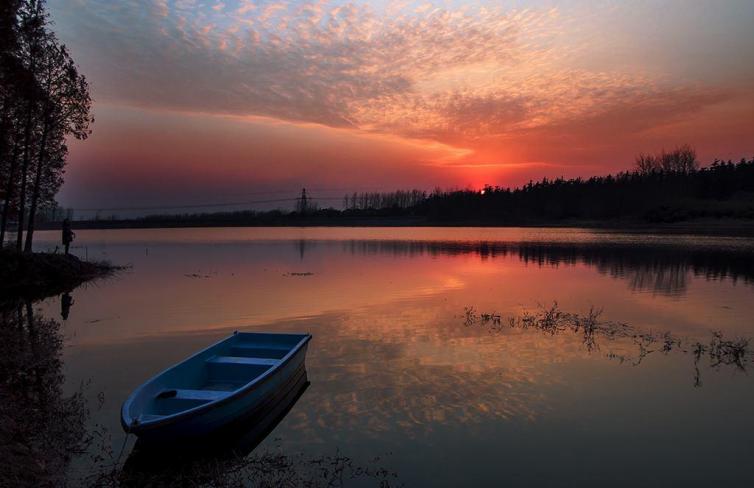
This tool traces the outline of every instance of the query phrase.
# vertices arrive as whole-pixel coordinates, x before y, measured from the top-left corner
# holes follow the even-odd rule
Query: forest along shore
[[[387,192],[352,193],[343,196],[341,208],[321,208],[316,200],[303,189],[300,197],[288,199],[296,202],[294,210],[195,211],[191,213],[169,214],[170,207],[161,210],[162,214],[121,216],[104,212],[128,211],[134,212],[140,209],[107,209],[74,217],[76,228],[117,228],[283,226],[480,226],[572,227],[675,233],[682,232],[722,235],[754,235],[754,158],[737,162],[716,160],[701,169],[693,147],[684,146],[653,156],[639,155],[635,169],[613,175],[567,179],[545,179],[514,188],[486,186],[482,189],[446,190],[437,189],[431,193],[416,189]],[[60,224],[55,217],[39,224],[39,228],[54,228]],[[68,209],[71,216],[75,209]]]

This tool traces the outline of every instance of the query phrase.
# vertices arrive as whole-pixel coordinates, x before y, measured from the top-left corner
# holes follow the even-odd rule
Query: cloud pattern
[[[70,37],[86,55],[85,70],[93,74],[97,98],[108,102],[184,111],[258,116],[437,141],[459,147],[472,147],[479,142],[523,137],[605,135],[619,125],[624,133],[640,133],[668,124],[731,99],[732,91],[695,82],[685,82],[655,73],[580,66],[575,60],[588,45],[568,39],[569,28],[578,20],[556,7],[514,9],[485,4],[423,3],[401,1],[352,3],[324,1],[270,2],[261,0],[215,1],[186,0],[56,1],[56,8]]]

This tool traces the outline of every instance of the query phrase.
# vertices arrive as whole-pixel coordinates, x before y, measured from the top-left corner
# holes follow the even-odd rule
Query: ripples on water
[[[725,483],[742,486],[752,481],[754,384],[745,369],[751,359],[714,361],[721,347],[754,337],[754,243],[748,239],[620,234],[563,229],[182,229],[178,230],[80,231],[76,250],[79,255],[133,265],[131,270],[112,280],[96,283],[32,306],[40,321],[59,321],[58,399],[76,398],[83,382],[88,411],[86,429],[103,433],[116,456],[124,440],[118,425],[120,404],[133,388],[160,370],[235,329],[311,332],[315,335],[306,361],[310,386],[251,455],[282,454],[306,467],[308,460],[346,456],[352,470],[395,474],[405,485],[483,485],[648,485]],[[600,308],[599,324],[626,324],[631,333],[601,333],[585,342],[584,327],[513,327],[508,320],[546,311],[555,300],[564,315],[583,317]],[[90,462],[74,455],[68,470],[69,479],[88,473]],[[357,485],[372,485],[382,478],[357,476]],[[54,247],[55,234],[42,235],[41,247]],[[474,327],[467,322],[469,308],[477,315]],[[128,442],[122,459],[127,459],[133,443]],[[696,344],[707,347],[700,355],[693,351]],[[21,362],[6,371],[27,369]]]

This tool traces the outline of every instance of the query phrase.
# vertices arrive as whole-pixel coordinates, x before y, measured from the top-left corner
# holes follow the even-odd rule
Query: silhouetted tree
[[[78,71],[66,48],[51,42],[45,50],[44,62],[39,78],[46,97],[40,107],[41,136],[36,161],[36,169],[32,188],[25,251],[31,252],[36,213],[40,203],[49,203],[62,183],[62,174],[67,148],[65,144],[65,137],[71,135],[78,139],[86,139],[90,132],[89,127],[92,120],[90,115],[91,101],[87,80]]]
[[[2,97],[0,108],[0,165],[0,186],[4,202],[0,224],[0,246],[4,243],[11,205],[15,197],[14,192],[17,186],[19,152],[22,141],[20,135],[20,121],[22,117],[22,110],[33,89],[33,82],[28,71],[21,61],[20,25],[19,16],[22,2],[10,0],[0,3],[0,97]]]
[[[39,208],[53,203],[54,197],[61,184],[67,149],[64,138],[71,135],[80,139],[87,138],[92,120],[90,114],[91,100],[87,81],[78,71],[65,46],[61,45],[49,28],[49,23],[42,0],[22,0],[4,3],[0,11],[0,34],[2,65],[0,76],[3,82],[0,86],[0,125],[3,129],[0,138],[0,186],[4,200],[0,225],[0,245],[4,245],[8,224],[14,210],[18,226],[16,249],[21,252],[23,241],[23,224],[28,224],[24,251],[31,252],[35,222]]]
[[[426,198],[426,192],[420,190],[415,189],[406,191],[400,190],[393,192],[364,192],[360,194],[354,193],[349,198],[349,194],[344,196],[344,208],[350,210],[385,209],[389,208],[400,209],[404,209],[412,207],[418,204]]]
[[[698,169],[698,163],[695,150],[690,145],[683,145],[667,153],[663,151],[660,157],[661,166],[663,171],[667,172],[684,173],[689,173]]]
[[[653,155],[645,154],[642,153],[637,156],[635,161],[636,167],[637,172],[641,174],[648,174],[660,171],[661,169],[661,165],[657,157]]]
[[[638,155],[635,161],[637,171],[641,174],[647,174],[660,172],[673,173],[689,173],[698,169],[699,165],[696,155],[695,149],[688,145],[682,145],[668,152],[663,151],[656,155],[652,155],[642,154]]]

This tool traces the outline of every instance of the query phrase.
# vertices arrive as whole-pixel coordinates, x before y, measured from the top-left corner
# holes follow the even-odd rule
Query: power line
[[[300,197],[257,200],[250,200],[231,202],[215,202],[196,204],[162,205],[125,207],[69,208],[75,212],[117,212],[140,211],[163,211],[187,209],[216,208],[262,204],[274,203],[297,202],[302,198]],[[311,201],[343,201],[344,196],[330,196],[314,197],[309,194],[307,198]],[[313,188],[317,192],[321,192],[325,193],[330,192],[343,191],[349,196],[355,192],[342,188]],[[288,190],[267,190],[265,191],[245,192],[246,195],[259,195],[281,193],[288,193]],[[356,193],[364,193],[367,189],[361,188]],[[378,191],[375,187],[373,191]]]
[[[289,198],[233,202],[193,204],[169,206],[150,206],[128,207],[92,208],[74,208],[73,210],[77,212],[97,212],[120,211],[137,211],[160,210],[166,210],[187,209],[209,207],[222,207],[248,205],[270,203],[277,203],[298,201],[301,197]],[[342,200],[342,197],[322,197],[318,198],[309,196],[308,199],[313,200]]]

